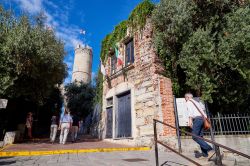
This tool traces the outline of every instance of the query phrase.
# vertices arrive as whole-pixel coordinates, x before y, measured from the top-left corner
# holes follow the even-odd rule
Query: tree
[[[96,104],[100,104],[102,107],[102,101],[103,97],[102,99],[103,91],[103,75],[100,70],[100,66],[98,72],[98,74],[96,76],[94,80],[95,80],[95,92],[94,103]]]
[[[182,70],[178,64],[178,62],[183,43],[185,43],[189,37],[193,32],[193,24],[192,26],[193,17],[196,12],[196,4],[192,1],[185,1],[181,0],[171,1],[166,1],[162,0],[157,6],[153,13],[152,18],[154,29],[154,44],[158,54],[165,63],[166,71],[166,75],[172,79],[173,85],[173,90],[175,95],[180,95],[182,86],[183,84],[180,83],[184,78],[180,76],[182,72]]]
[[[31,20],[27,15],[23,15],[17,18],[11,11],[6,11],[0,6],[0,77],[1,75],[0,84],[0,96],[8,98],[22,98],[26,100],[42,104],[45,99],[49,96],[57,84],[61,84],[66,75],[66,66],[63,61],[65,54],[64,45],[61,41],[57,39],[53,31],[46,28],[44,25],[45,20],[42,14],[37,16],[36,20]]]
[[[66,75],[66,66],[63,61],[65,54],[63,42],[58,39],[53,31],[48,29],[44,24],[46,20],[43,14],[34,17],[24,14],[18,17],[14,15],[11,11],[5,11],[0,4],[0,98],[8,98],[8,104],[6,110],[2,113],[1,118],[3,118],[7,130],[16,130],[17,124],[25,123],[26,114],[30,111],[34,113],[34,119],[39,121],[33,122],[37,132],[40,124],[41,130],[45,129],[48,131],[46,127],[50,125],[50,116],[53,110],[60,109],[61,103],[62,102],[59,89],[57,88],[63,81]]]
[[[71,83],[65,86],[65,93],[67,104],[67,106],[71,112],[78,114],[83,117],[85,118],[86,117],[92,112],[93,108],[94,100],[93,100],[95,96],[95,91],[93,87],[89,84],[85,84],[81,82],[82,83]]]
[[[214,102],[214,108],[218,110],[225,110],[229,108],[237,111],[247,105],[249,98],[250,85],[249,83],[250,61],[249,56],[250,52],[249,47],[250,39],[249,35],[250,27],[250,15],[249,2],[240,3],[240,1],[230,0],[212,1],[208,0],[202,1],[186,1],[180,0],[174,1],[162,1],[156,8],[152,17],[155,30],[155,35],[154,39],[156,48],[159,54],[165,62],[166,66],[166,70],[170,73],[169,75],[174,81],[175,89],[174,93],[182,96],[185,91],[194,90],[198,96],[202,96],[203,99],[210,102]],[[181,90],[179,87],[185,87]]]

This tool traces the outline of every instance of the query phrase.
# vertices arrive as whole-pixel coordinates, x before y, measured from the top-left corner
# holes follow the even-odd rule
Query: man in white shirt
[[[67,138],[69,131],[72,126],[73,121],[71,115],[70,117],[69,111],[65,109],[64,113],[62,117],[60,119],[59,129],[61,129],[60,138],[60,144],[65,144],[67,140]]]
[[[205,106],[200,102],[198,102],[193,99],[193,95],[190,93],[186,93],[185,96],[186,103],[189,119],[189,125],[192,130],[192,134],[202,137],[203,137],[203,131],[204,121],[203,116],[207,117],[206,113],[205,112]],[[213,151],[211,146],[201,139],[194,137],[192,137],[193,140],[199,144],[202,152],[201,155],[196,156],[194,156],[198,158],[201,157],[209,157],[213,155],[214,151]]]

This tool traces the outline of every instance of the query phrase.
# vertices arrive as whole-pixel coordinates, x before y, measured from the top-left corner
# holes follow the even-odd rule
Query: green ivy
[[[105,62],[110,51],[110,48],[114,48],[115,44],[120,41],[126,36],[127,28],[131,27],[133,32],[144,27],[146,23],[146,19],[150,17],[155,6],[150,0],[145,0],[137,6],[131,13],[128,19],[123,21],[116,26],[113,31],[104,38],[102,42],[101,55],[100,55],[102,62],[106,63]],[[102,96],[103,86],[102,82],[103,80],[101,76],[103,75],[99,72],[98,78],[97,79],[98,85],[96,90],[97,96],[96,98],[96,102],[101,103],[102,103]]]
[[[131,13],[128,19],[128,24],[130,28],[131,26],[133,30],[141,29],[145,26],[147,17],[148,18],[151,17],[152,11],[154,10],[155,6],[150,0],[145,0],[137,6],[136,7]]]
[[[128,19],[128,20],[123,21],[116,26],[113,31],[104,38],[102,42],[101,55],[101,60],[104,62],[108,54],[109,54],[110,48],[113,48],[117,42],[118,42],[123,38],[125,37],[127,30],[128,27],[131,27],[133,31],[135,31],[139,29],[141,29],[145,26],[146,20],[147,18],[151,17],[152,12],[155,6],[150,0],[145,0],[137,6],[131,13]]]
[[[105,61],[106,57],[109,53],[110,48],[114,47],[116,43],[120,41],[126,34],[127,28],[127,21],[122,21],[122,22],[118,24],[115,28],[113,32],[107,35],[102,42],[101,55],[101,60],[104,61]]]

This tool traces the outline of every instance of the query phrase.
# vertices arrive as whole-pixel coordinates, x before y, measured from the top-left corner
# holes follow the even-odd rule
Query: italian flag
[[[115,49],[115,53],[117,60],[117,64],[118,66],[123,64],[122,57],[118,49],[118,47],[116,44]]]
[[[101,72],[105,77],[106,75],[106,71],[104,66],[102,62],[102,60],[100,60],[101,64]]]

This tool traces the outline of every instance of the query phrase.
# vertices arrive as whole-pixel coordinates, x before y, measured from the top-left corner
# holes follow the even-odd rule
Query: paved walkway
[[[7,147],[0,152],[0,165],[21,166],[32,166],[30,165],[39,166],[53,166],[76,166],[122,166],[155,166],[155,155],[154,150],[150,150],[146,147],[134,147],[116,144],[104,141],[97,140],[92,138],[88,139],[85,138],[75,143],[67,142],[67,145],[61,145],[57,143],[53,144],[49,143],[48,139],[42,140],[37,140],[20,144],[15,144]],[[186,160],[172,152],[167,152],[159,151],[159,162],[161,166],[191,166],[192,164]],[[230,166],[235,164],[235,158],[224,158],[223,164]],[[196,160],[199,164],[206,166],[215,165],[211,162],[207,162],[207,158],[204,161],[200,160]],[[237,162],[237,166],[250,166],[250,162],[244,159],[242,162]],[[194,159],[192,154],[188,153],[187,156]]]
[[[86,153],[72,154],[54,155],[42,156],[20,157],[6,157],[0,158],[0,165],[17,166],[75,166],[154,166],[155,164],[154,151],[137,151],[121,152],[99,153]],[[160,165],[165,166],[191,166],[192,164],[172,153],[168,152],[159,152]]]
[[[49,143],[49,139],[35,139],[32,141],[30,141],[22,143],[17,143],[12,145],[7,148],[4,149],[5,152],[22,151],[44,151],[59,150],[63,150],[72,149],[70,150],[79,149],[84,149],[103,148],[125,148],[131,147],[131,146],[116,144],[105,141],[102,141],[85,135],[79,140],[73,143],[71,143],[70,138],[68,140],[65,145],[59,144],[58,141],[59,143],[58,137],[54,144]]]
[[[93,140],[91,141],[79,141],[74,143],[68,142],[64,145],[60,144],[57,142],[53,144],[52,145],[49,141],[35,142],[31,142],[18,144],[14,144],[3,150],[6,152],[21,151],[44,151],[57,150],[61,150],[72,149],[70,150],[79,149],[84,149],[103,148],[123,148],[132,147],[118,144],[111,143],[106,141],[97,141],[99,140],[93,141]]]
[[[131,146],[118,144],[96,139],[86,136],[85,135],[82,139],[75,142],[74,143],[68,142],[64,145],[58,143],[58,141],[57,141],[53,144],[50,143],[48,139],[43,139],[41,140],[37,139],[32,141],[21,143],[11,145],[6,147],[2,150],[0,150],[0,157],[24,156],[29,156],[50,155],[60,154],[75,153],[80,153],[101,152],[105,152],[126,151],[136,151],[140,150],[141,151],[150,150],[150,148],[148,147],[133,147]]]

